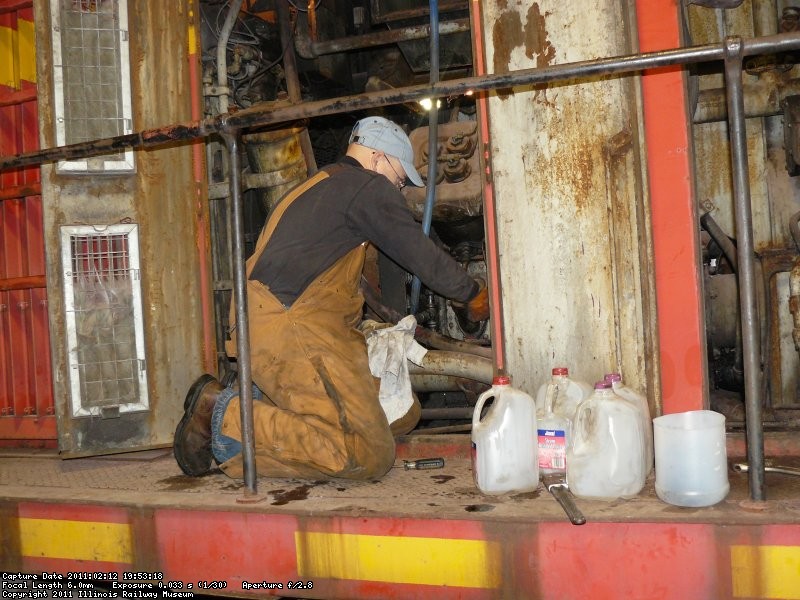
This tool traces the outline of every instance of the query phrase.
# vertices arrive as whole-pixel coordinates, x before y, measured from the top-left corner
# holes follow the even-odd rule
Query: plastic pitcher
[[[725,417],[719,413],[707,410],[699,410],[660,416],[653,420],[654,428],[656,481],[655,487],[658,497],[665,502],[678,506],[691,507],[711,506],[724,499],[729,491],[728,471],[725,432]]]
[[[472,452],[473,474],[477,486],[484,494],[500,494],[512,491],[533,491],[539,486],[539,477],[537,443],[537,423],[535,402],[531,396],[511,386],[509,376],[494,377],[492,388],[480,395],[475,406],[472,422]],[[493,398],[493,402],[482,420],[481,415],[485,403]]]
[[[540,474],[555,474],[566,475],[566,458],[568,446],[571,440],[571,420],[553,413],[553,402],[558,393],[558,386],[552,383],[547,386],[544,417],[539,418],[537,413],[538,427],[538,461]]]
[[[610,373],[604,376],[604,380],[612,384],[612,388],[616,394],[627,400],[635,405],[639,411],[645,438],[645,474],[649,475],[653,468],[654,460],[653,424],[651,416],[648,402],[646,397],[623,383],[619,373]]]
[[[548,384],[558,385],[558,393],[553,402],[553,412],[557,415],[573,421],[578,404],[592,394],[593,388],[587,383],[570,378],[568,367],[554,367],[551,372],[551,382],[542,385],[538,390],[536,397],[537,416],[540,420],[545,414],[545,398]]]
[[[570,490],[577,497],[607,500],[633,497],[641,491],[645,483],[643,435],[638,409],[629,402],[616,395],[609,384],[605,381],[596,383],[594,393],[579,405],[573,425],[572,443],[567,452],[567,479]]]

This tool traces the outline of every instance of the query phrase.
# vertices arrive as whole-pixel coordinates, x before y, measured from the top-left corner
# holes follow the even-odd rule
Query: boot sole
[[[200,476],[210,472],[211,463],[210,459],[208,468],[200,472],[189,467],[190,462],[184,453],[183,445],[176,441],[183,439],[183,434],[194,413],[194,411],[205,387],[216,380],[211,374],[204,374],[195,381],[190,388],[186,396],[184,403],[184,414],[175,431],[173,447],[173,453],[176,461],[184,474],[191,476]]]

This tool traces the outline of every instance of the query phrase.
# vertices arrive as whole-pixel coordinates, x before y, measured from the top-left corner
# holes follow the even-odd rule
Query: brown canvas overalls
[[[308,286],[291,307],[285,307],[264,284],[249,279],[250,274],[286,209],[299,195],[328,176],[327,172],[322,170],[288,195],[276,208],[260,236],[254,253],[246,264],[252,374],[253,382],[268,396],[262,401],[255,401],[253,409],[256,467],[260,476],[317,478],[332,477],[367,479],[381,477],[393,465],[396,444],[378,399],[378,381],[370,373],[365,338],[356,328],[361,319],[363,299],[359,286],[365,255],[365,244],[353,249]],[[221,429],[224,435],[241,441],[241,426],[238,397],[233,397],[225,413]],[[221,469],[231,477],[241,477],[243,468],[240,454],[222,464]],[[236,337],[225,345],[229,355],[235,356]],[[232,302],[230,323],[235,322],[235,309]]]

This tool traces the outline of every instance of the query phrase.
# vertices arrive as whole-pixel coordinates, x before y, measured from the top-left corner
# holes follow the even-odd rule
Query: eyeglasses
[[[406,177],[399,175],[394,167],[388,157],[384,153],[384,157],[389,165],[391,169],[397,178],[397,184],[398,189],[403,189],[406,185]]]

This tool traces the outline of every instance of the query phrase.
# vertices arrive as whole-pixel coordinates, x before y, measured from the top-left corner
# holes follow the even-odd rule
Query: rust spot
[[[550,65],[555,57],[555,48],[548,39],[548,33],[545,27],[545,19],[550,13],[542,14],[538,3],[534,3],[528,11],[525,32],[525,39],[526,57],[533,59],[535,56],[537,68],[545,67]]]
[[[597,162],[593,159],[594,153],[591,143],[584,137],[573,144],[565,151],[560,151],[554,154],[550,160],[541,155],[537,161],[538,169],[542,172],[561,173],[568,180],[573,193],[573,202],[575,206],[576,213],[582,213],[584,209],[591,205],[592,199],[592,183],[594,170]],[[578,134],[577,130],[573,133]]]
[[[522,45],[524,41],[521,19],[517,11],[506,11],[495,22],[493,28],[493,39],[494,55],[493,59],[494,73],[498,74],[510,72],[511,54],[513,49]],[[502,99],[506,99],[511,92],[510,88],[497,90],[497,96]]]
[[[613,136],[605,145],[604,149],[607,155],[612,158],[615,158],[626,154],[631,147],[632,137],[630,130],[627,127]]]

